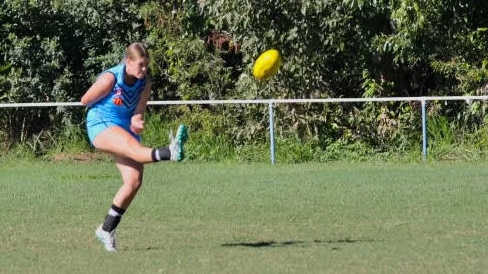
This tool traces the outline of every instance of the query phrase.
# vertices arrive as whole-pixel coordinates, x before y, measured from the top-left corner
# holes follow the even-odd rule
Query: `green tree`
[[[1,102],[32,102],[77,101],[101,70],[115,63],[122,58],[121,54],[124,47],[132,41],[141,38],[143,32],[142,23],[138,18],[134,1],[119,1],[105,0],[94,3],[90,1],[30,1],[15,0],[3,2],[0,12],[1,38],[1,48],[9,69],[0,75],[1,90],[0,95]],[[81,112],[59,108],[27,108],[23,109],[7,109],[1,110],[4,118],[1,123],[3,142],[8,145],[20,141],[24,141],[32,137],[59,130],[55,125],[77,123],[81,120]]]
[[[210,0],[201,2],[202,8],[218,28],[228,30],[242,45],[248,72],[258,54],[268,48],[275,47],[281,50],[285,61],[279,73],[267,88],[254,85],[252,81],[245,80],[238,84],[238,90],[251,96],[263,98],[277,98],[369,97],[472,94],[487,82],[483,61],[486,57],[486,51],[482,49],[486,17],[481,15],[488,10],[485,1],[453,1],[385,0],[373,1],[353,0],[331,1],[235,1]],[[289,135],[310,136],[318,139],[325,138],[364,141],[375,146],[387,148],[401,136],[419,131],[415,126],[409,126],[418,119],[418,106],[404,103],[393,103],[382,106],[369,104],[353,104],[338,106],[283,106],[278,113],[280,121],[284,121],[284,125],[294,125],[289,131]],[[389,125],[386,131],[377,129]],[[460,110],[456,106],[453,112]]]

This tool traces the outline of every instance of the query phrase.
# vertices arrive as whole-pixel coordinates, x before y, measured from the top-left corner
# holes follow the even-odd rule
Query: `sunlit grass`
[[[144,186],[118,228],[119,254],[106,253],[94,239],[93,230],[102,220],[120,183],[117,172],[112,163],[104,161],[86,163],[72,162],[10,161],[1,165],[0,226],[0,273],[297,273],[415,273],[482,272],[488,268],[487,226],[488,170],[485,164],[446,163],[442,164],[332,164],[268,165],[167,163],[147,165]]]

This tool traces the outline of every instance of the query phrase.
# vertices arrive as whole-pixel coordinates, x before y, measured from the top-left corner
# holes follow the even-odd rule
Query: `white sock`
[[[159,149],[156,149],[155,153],[155,157],[157,161],[161,161],[161,158]]]
[[[114,216],[115,217],[120,216],[122,215],[113,209],[111,207],[108,213],[110,216]]]

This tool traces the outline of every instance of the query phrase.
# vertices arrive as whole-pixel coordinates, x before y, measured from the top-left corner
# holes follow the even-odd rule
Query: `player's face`
[[[149,60],[146,58],[136,58],[132,59],[128,59],[126,62],[126,70],[127,74],[134,77],[138,79],[143,79],[147,73],[148,66]]]

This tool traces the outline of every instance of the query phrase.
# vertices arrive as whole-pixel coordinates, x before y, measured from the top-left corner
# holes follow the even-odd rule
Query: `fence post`
[[[422,116],[422,137],[423,141],[422,146],[422,150],[423,160],[426,161],[427,159],[427,134],[426,115],[426,102],[425,100],[421,100]]]
[[[274,117],[273,104],[273,100],[269,100],[268,107],[269,105],[269,122],[270,142],[270,148],[271,160],[271,164],[274,165],[275,163],[275,153],[274,134]]]

